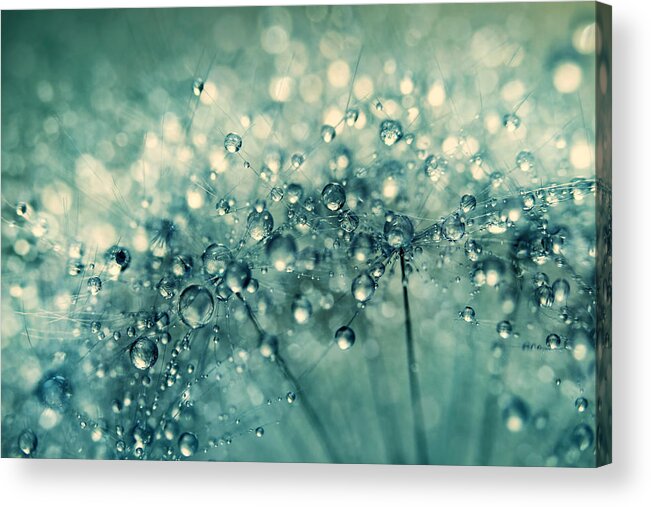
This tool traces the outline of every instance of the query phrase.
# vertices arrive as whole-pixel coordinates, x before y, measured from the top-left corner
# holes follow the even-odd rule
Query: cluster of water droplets
[[[88,105],[78,99],[86,90],[73,87],[67,99],[64,74],[53,71],[36,92],[44,108],[34,108],[38,126],[3,118],[7,155],[3,168],[3,308],[12,310],[3,331],[3,449],[21,456],[149,459],[181,459],[583,465],[593,459],[596,446],[595,344],[595,194],[594,161],[583,160],[593,141],[577,96],[587,85],[594,50],[570,39],[567,56],[587,81],[569,91],[550,47],[538,45],[534,36],[471,16],[454,42],[441,35],[450,52],[434,50],[426,33],[457,19],[451,7],[412,7],[397,15],[396,45],[377,41],[378,12],[397,14],[396,7],[330,7],[257,9],[255,29],[235,10],[229,19],[217,9],[200,21],[192,11],[177,15],[197,24],[180,55],[145,61],[158,67],[158,87],[145,80],[135,89],[147,98],[139,102],[120,87],[114,60],[101,61],[93,70],[95,89]],[[135,123],[110,109],[118,100],[137,113]],[[424,435],[425,450],[412,440],[412,424]],[[552,70],[538,71],[532,62],[551,58]],[[586,17],[579,14],[571,30],[587,30]],[[158,34],[144,30],[141,40],[161,42]],[[33,161],[27,154],[32,142],[39,142]],[[16,103],[25,108],[31,88]],[[189,37],[175,30],[179,43]]]

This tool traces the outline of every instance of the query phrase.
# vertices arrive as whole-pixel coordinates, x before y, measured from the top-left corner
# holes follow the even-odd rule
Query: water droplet
[[[110,275],[115,276],[129,267],[131,260],[130,252],[126,248],[115,245],[110,248],[105,254],[105,260],[107,264],[107,270]]]
[[[553,293],[551,288],[547,285],[542,285],[536,289],[534,295],[534,299],[535,303],[542,307],[549,307],[553,305],[554,299]]]
[[[520,432],[524,427],[528,421],[529,417],[529,409],[525,402],[519,398],[513,398],[504,410],[503,413],[503,419],[507,429],[512,432]]]
[[[408,247],[410,245],[414,235],[414,228],[410,219],[403,215],[396,215],[392,214],[386,218],[384,226],[384,235],[387,242],[392,248],[396,249]]]
[[[571,437],[571,441],[573,445],[578,451],[582,452],[592,447],[594,440],[594,433],[592,429],[587,424],[583,423],[576,426],[573,431]]]
[[[19,202],[16,206],[16,212],[17,216],[25,218],[29,218],[31,214],[32,210],[31,206],[28,204],[24,202]]]
[[[521,123],[521,118],[514,113],[510,113],[503,116],[503,124],[507,131],[512,132],[516,131],[519,127]]]
[[[234,293],[242,293],[251,281],[251,272],[249,267],[246,263],[239,261],[233,261],[227,265],[224,275],[224,281],[227,287]]]
[[[346,111],[345,118],[347,126],[352,127],[356,122],[359,116],[359,111],[356,109],[351,108]]]
[[[193,81],[192,87],[193,93],[196,96],[200,96],[204,88],[204,83],[203,79],[199,78],[198,78]]]
[[[146,370],[153,366],[156,362],[158,357],[158,349],[156,344],[150,339],[146,337],[140,337],[132,343],[129,353],[133,366],[140,370]]]
[[[387,146],[391,146],[400,140],[403,136],[403,131],[401,123],[395,120],[385,120],[381,122],[379,134],[381,141]]]
[[[445,238],[450,241],[457,241],[461,239],[465,234],[465,224],[459,215],[455,213],[446,218],[443,224],[442,228],[442,232]]]
[[[223,275],[227,266],[232,260],[232,255],[229,248],[227,246],[220,244],[212,244],[206,248],[206,249],[202,255],[202,263],[204,272],[211,277],[218,277]]]
[[[262,356],[266,358],[270,358],[276,354],[278,350],[278,341],[277,336],[266,333],[260,336],[259,351]]]
[[[564,279],[559,279],[554,282],[552,286],[553,298],[554,302],[559,303],[566,302],[570,292],[570,287],[568,282]]]
[[[291,391],[287,393],[286,398],[287,403],[292,404],[294,403],[296,399],[296,394],[293,392]]]
[[[262,427],[258,427],[255,429],[255,433],[256,437],[261,438],[264,436],[264,428]]]
[[[282,188],[278,187],[273,187],[270,193],[271,200],[274,202],[281,202],[284,196],[284,192]]]
[[[230,133],[225,136],[224,142],[224,146],[226,150],[230,153],[234,153],[239,152],[242,146],[242,137],[235,133]]]
[[[586,411],[588,407],[588,401],[585,397],[580,397],[575,400],[575,407],[579,413],[582,413]]]
[[[423,171],[426,177],[430,179],[431,181],[436,182],[440,179],[443,173],[443,169],[441,161],[438,157],[434,155],[429,155],[425,160],[423,166]]]
[[[191,257],[183,255],[177,255],[172,259],[171,270],[172,274],[177,278],[181,278],[189,275],[192,271],[194,263]]]
[[[525,150],[519,152],[516,157],[516,165],[521,171],[525,172],[529,172],[534,168],[535,162],[535,156],[530,152]]]
[[[498,334],[501,338],[506,339],[510,337],[512,332],[512,326],[510,322],[508,321],[502,321],[497,324],[496,329],[496,330]]]
[[[371,299],[376,289],[374,280],[366,273],[362,273],[354,279],[351,285],[351,291],[355,299],[360,303],[364,303]]]
[[[304,154],[296,153],[292,155],[291,160],[291,164],[294,169],[296,169],[300,168],[303,164],[305,160]]]
[[[216,207],[215,206],[218,215],[220,216],[224,216],[229,213],[230,213],[231,209],[231,206],[228,200],[224,198],[222,198],[217,202]]]
[[[321,129],[321,136],[323,140],[325,143],[329,143],[333,141],[336,136],[336,133],[335,128],[329,125],[323,125]]]
[[[295,264],[297,249],[295,239],[291,236],[281,236],[279,235],[272,238],[266,246],[266,252],[270,263],[278,272],[285,272]]]
[[[290,204],[297,204],[301,199],[303,195],[303,188],[298,184],[293,183],[287,186],[287,199]]]
[[[165,299],[169,299],[173,298],[175,294],[176,283],[173,278],[168,277],[164,277],[157,283],[156,287],[160,295]]]
[[[475,196],[468,194],[466,194],[461,197],[460,202],[460,208],[463,213],[468,213],[474,210],[477,202]]]
[[[345,231],[350,233],[355,231],[359,225],[360,220],[356,214],[350,210],[344,211],[340,217],[340,225],[341,229]]]
[[[323,188],[322,197],[323,204],[331,211],[338,211],[343,207],[346,201],[346,195],[343,186],[337,183],[329,183]]]
[[[470,239],[466,241],[464,247],[464,251],[468,259],[472,261],[477,261],[479,257],[483,250],[480,244],[474,240]]]
[[[249,214],[247,222],[249,233],[252,239],[259,241],[267,237],[272,232],[274,223],[273,217],[268,210],[256,211],[258,210],[254,210]]]
[[[55,374],[46,378],[41,383],[38,388],[38,395],[40,400],[44,405],[57,411],[62,412],[67,408],[70,399],[72,395],[72,391],[69,381],[62,375]]]
[[[460,313],[460,317],[466,322],[471,323],[475,322],[475,311],[472,307],[468,306],[466,306]]]
[[[214,310],[214,301],[212,295],[208,289],[198,285],[189,285],[181,294],[179,298],[179,314],[182,320],[185,324],[193,329],[197,329],[203,327],[211,321]]]
[[[25,456],[29,456],[33,455],[36,449],[38,444],[38,440],[36,434],[32,430],[28,429],[22,432],[19,437],[18,441],[18,445],[20,450]]]
[[[97,295],[101,290],[102,286],[102,282],[100,278],[96,276],[88,279],[87,285],[88,287],[88,291],[89,291],[91,295]]]
[[[302,295],[299,295],[293,300],[292,305],[292,313],[295,321],[299,324],[306,324],[309,320],[312,314],[312,306],[308,298]]]
[[[346,326],[341,326],[335,333],[335,341],[341,350],[345,350],[350,349],[354,345],[355,341],[355,333],[350,327]]]
[[[188,432],[184,432],[186,433],[181,434],[178,440],[178,445],[180,453],[185,457],[189,457],[196,453],[198,446],[198,440],[195,434]]]
[[[561,338],[556,334],[552,333],[547,336],[546,340],[546,344],[548,348],[554,350],[560,348],[561,344]]]

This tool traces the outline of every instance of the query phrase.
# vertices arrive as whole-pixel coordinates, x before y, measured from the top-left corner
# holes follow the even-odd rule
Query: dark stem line
[[[416,368],[416,363],[412,324],[406,273],[405,264],[405,254],[404,249],[400,248],[400,255],[401,279],[402,284],[403,302],[405,317],[405,322],[407,357],[410,392],[414,430],[414,434],[418,463],[423,464],[428,463],[428,451],[424,420],[424,414],[422,404],[420,384]]]
[[[296,392],[301,394],[300,403],[313,429],[319,436],[322,446],[328,457],[329,462],[338,462],[336,451],[318,414],[309,401],[298,379],[289,369],[279,352],[277,352],[274,357],[275,361],[284,377],[292,384]],[[264,331],[257,320],[252,309],[246,300],[237,292],[237,296],[244,304],[249,318],[254,325],[260,337],[264,335]]]
[[[310,424],[319,437],[322,446],[328,457],[329,462],[334,463],[339,462],[335,449],[330,439],[326,429],[316,411],[309,401],[299,381],[289,369],[281,355],[276,353],[275,360],[283,375],[294,387],[297,393],[301,393],[300,401],[306,415],[310,422]]]

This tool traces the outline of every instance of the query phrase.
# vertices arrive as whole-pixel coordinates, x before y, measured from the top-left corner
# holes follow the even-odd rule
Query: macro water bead
[[[546,338],[546,344],[548,348],[553,350],[556,349],[560,348],[561,344],[561,339],[557,334],[551,333],[553,334],[549,334]]]
[[[461,197],[460,202],[460,208],[463,213],[469,213],[475,209],[477,203],[476,198],[472,195],[466,194]]]
[[[67,378],[59,374],[55,374],[44,379],[38,386],[38,393],[40,401],[46,406],[57,411],[62,412],[67,408],[72,396],[72,391],[70,383]]]
[[[258,211],[254,209],[249,215],[247,219],[247,223],[250,237],[256,241],[260,241],[270,235],[273,229],[274,221],[272,214],[267,210]]]
[[[442,226],[442,230],[443,234],[447,240],[452,241],[457,241],[461,239],[465,234],[465,223],[459,215],[455,213],[449,216],[444,222]]]
[[[281,272],[286,271],[291,268],[296,260],[297,251],[296,242],[292,236],[285,236],[279,235],[272,238],[266,245],[266,252],[270,263],[276,270]]]
[[[131,255],[128,249],[117,245],[115,245],[108,249],[104,256],[107,267],[107,271],[114,276],[126,270],[129,266],[131,262]]]
[[[232,261],[227,266],[224,273],[224,281],[227,287],[234,293],[242,293],[248,286],[251,280],[251,271],[249,267],[245,262],[239,261]]]
[[[278,350],[278,340],[277,336],[271,334],[265,333],[260,338],[259,351],[262,356],[266,358],[270,358],[276,355]]]
[[[100,291],[102,287],[102,282],[100,278],[96,276],[88,279],[87,285],[88,289],[92,296],[93,295],[97,295]]]
[[[380,125],[379,137],[383,143],[387,146],[391,146],[401,140],[403,136],[403,131],[402,126],[400,122],[395,120],[384,120]]]
[[[351,291],[355,300],[361,303],[364,303],[371,299],[376,289],[375,281],[368,274],[364,273],[357,276],[353,281],[351,285]]]
[[[292,312],[295,322],[299,324],[306,324],[309,320],[312,315],[313,309],[312,305],[310,301],[307,297],[301,295],[296,297],[292,303]]]
[[[517,166],[521,171],[525,172],[529,172],[534,168],[535,164],[535,158],[533,154],[529,151],[523,150],[518,153],[515,161]]]
[[[242,140],[241,136],[235,133],[230,133],[225,136],[224,142],[224,146],[226,150],[230,153],[235,153],[239,152],[242,147]]]
[[[193,81],[192,88],[193,94],[197,97],[201,95],[201,94],[204,89],[204,83],[203,79],[199,78],[198,78]]]
[[[149,337],[141,337],[133,342],[129,350],[129,355],[133,366],[139,370],[147,370],[155,364],[158,358],[158,347]]]
[[[335,341],[338,347],[342,350],[346,350],[350,348],[354,345],[355,341],[355,333],[350,327],[346,326],[341,326],[335,333]]]
[[[37,448],[38,444],[38,439],[35,433],[32,430],[28,429],[21,433],[19,437],[18,444],[21,452],[26,456],[33,456]]]
[[[201,257],[204,272],[211,277],[219,277],[223,275],[227,265],[232,261],[232,255],[230,250],[227,246],[220,244],[212,244],[206,248]]]
[[[191,285],[182,292],[179,298],[179,314],[183,322],[192,329],[197,329],[203,327],[211,321],[214,310],[214,300],[210,291],[202,286],[196,285]]]
[[[178,440],[178,445],[179,451],[183,457],[190,457],[196,453],[198,449],[199,444],[198,439],[194,433],[186,432],[181,434]]]
[[[323,188],[321,196],[322,197],[322,201],[326,208],[331,211],[338,211],[343,207],[346,201],[346,194],[343,186],[338,183],[329,183]]]
[[[334,139],[336,136],[336,132],[335,128],[329,125],[324,125],[321,129],[321,137],[325,143],[331,143]]]
[[[393,248],[397,249],[406,247],[410,245],[414,235],[414,228],[410,219],[403,215],[392,215],[385,220],[384,229],[384,236],[388,244]]]
[[[503,419],[506,427],[509,431],[514,433],[522,431],[528,422],[530,414],[528,406],[522,399],[514,398],[509,403],[503,410]]]

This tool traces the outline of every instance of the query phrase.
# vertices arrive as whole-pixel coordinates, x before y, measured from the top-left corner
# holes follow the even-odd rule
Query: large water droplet
[[[299,324],[306,324],[309,320],[312,314],[312,305],[307,297],[300,295],[293,300],[292,306],[292,313],[295,321]]]
[[[342,350],[346,350],[352,347],[355,342],[355,333],[350,327],[346,326],[341,326],[335,333],[335,341],[338,347]]]
[[[232,254],[227,246],[220,244],[212,244],[206,248],[206,249],[202,255],[202,260],[204,272],[211,277],[222,276],[228,263],[232,261]]]
[[[32,430],[28,429],[20,434],[18,441],[18,445],[21,452],[26,456],[32,456],[36,450],[38,444],[38,440],[36,434]]]
[[[234,153],[239,152],[242,146],[242,137],[235,133],[230,133],[225,136],[224,142],[224,146],[226,150],[230,153]]]
[[[249,266],[245,263],[241,261],[234,261],[227,265],[224,275],[224,282],[231,291],[235,293],[242,293],[246,288],[251,280],[251,272]]]
[[[324,188],[322,192],[322,200],[327,209],[331,211],[338,211],[343,207],[346,201],[346,195],[343,186],[337,183],[329,183]]]
[[[254,240],[259,241],[265,238],[272,232],[274,223],[273,217],[268,210],[256,211],[258,210],[253,210],[249,215],[247,221],[249,232],[249,234]]]
[[[266,252],[270,263],[278,272],[284,272],[293,266],[296,259],[296,242],[292,236],[276,236],[266,245]]]
[[[195,434],[188,432],[184,432],[186,433],[181,434],[178,440],[178,445],[180,453],[185,457],[189,457],[196,453],[198,446],[198,440]]]
[[[214,309],[214,301],[212,295],[208,289],[198,285],[191,285],[182,292],[179,298],[179,314],[183,322],[190,327],[194,329],[201,328],[210,322],[212,318]]]
[[[410,219],[403,215],[397,215],[391,214],[386,220],[384,226],[384,235],[387,242],[391,247],[396,249],[408,247],[411,243],[414,233],[414,228]]]
[[[47,377],[42,381],[38,388],[38,393],[40,401],[46,406],[62,413],[68,406],[72,393],[71,387],[68,379],[61,375],[56,374]]]
[[[158,349],[156,344],[150,339],[146,337],[141,337],[132,343],[129,353],[131,361],[134,367],[140,370],[146,370],[153,366],[156,362],[158,357]]]
[[[351,291],[355,299],[360,303],[364,303],[371,299],[375,291],[375,282],[368,274],[364,273],[357,276],[353,281],[351,285]]]
[[[403,131],[401,123],[395,120],[385,120],[381,122],[379,134],[381,141],[387,146],[391,146],[400,140],[403,136]]]

